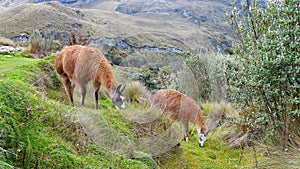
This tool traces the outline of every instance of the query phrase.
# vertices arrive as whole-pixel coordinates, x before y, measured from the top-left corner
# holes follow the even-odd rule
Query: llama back
[[[74,77],[73,75],[74,80],[81,84],[85,84],[89,81],[91,80],[95,80],[95,77],[97,77],[97,73],[99,72],[94,70],[98,70],[99,65],[104,64],[100,62],[107,59],[103,56],[103,55],[98,49],[89,47],[81,46],[76,45],[76,46],[73,46],[77,48],[77,46],[81,49],[80,50],[79,53],[76,53],[77,57],[76,64],[75,63]]]
[[[165,89],[157,91],[153,96],[152,99],[153,104],[157,107],[155,108],[157,108],[169,113],[172,119],[175,120],[181,120],[179,121],[189,122],[200,123],[198,115],[199,115],[203,112],[195,101],[187,96],[175,90],[171,89]],[[200,122],[204,124],[204,119],[203,122]]]
[[[171,90],[164,89],[157,91],[152,97],[152,102],[155,107],[163,111],[168,112],[170,116],[173,120],[177,120],[180,112],[180,108],[181,100],[182,95],[178,92],[171,92]]]
[[[106,89],[113,90],[116,88],[117,84],[115,80],[114,81],[114,76],[109,62],[107,59],[98,48],[86,47],[84,48],[83,48],[77,59],[77,61],[75,69],[75,76],[76,80],[80,83],[86,83],[91,80],[92,80],[96,83],[104,85]]]
[[[68,46],[63,49],[58,55],[56,59],[57,72],[60,74],[66,73],[71,80],[78,83],[83,85],[88,83],[91,80],[99,84],[104,83],[103,85],[110,90],[116,86],[116,82],[113,80],[114,78],[110,63],[108,61],[104,55],[103,55],[99,49],[95,48],[77,45],[72,46]]]

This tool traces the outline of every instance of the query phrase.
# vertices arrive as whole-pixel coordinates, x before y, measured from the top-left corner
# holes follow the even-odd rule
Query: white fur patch
[[[124,96],[120,96],[120,97],[122,100],[123,102],[125,99],[125,97]]]
[[[125,109],[125,102],[123,102],[123,104],[121,106],[122,109]]]

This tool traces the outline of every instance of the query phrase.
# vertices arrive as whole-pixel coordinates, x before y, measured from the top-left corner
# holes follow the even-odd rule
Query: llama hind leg
[[[67,78],[69,77],[63,76],[62,78],[62,82],[69,98],[70,104],[73,105],[74,105],[73,98],[73,94],[74,86],[73,88],[71,81]]]
[[[98,97],[100,86],[95,84],[94,85],[94,95],[95,109],[98,109]]]

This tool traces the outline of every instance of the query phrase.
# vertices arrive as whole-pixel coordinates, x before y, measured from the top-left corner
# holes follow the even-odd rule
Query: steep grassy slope
[[[15,167],[20,168],[110,168],[150,168],[156,164],[149,158],[142,161],[128,159],[120,157],[113,153],[108,149],[100,146],[87,137],[84,130],[76,119],[76,110],[69,106],[65,106],[46,97],[49,93],[45,89],[56,91],[59,85],[53,68],[54,56],[39,60],[24,58],[17,54],[13,55],[0,55],[0,76],[1,74],[0,86],[0,168],[7,168]],[[104,102],[99,106],[107,108],[103,110],[104,117],[113,120],[120,117],[113,115],[116,114],[110,101]],[[128,124],[119,119],[117,123],[112,122],[112,126],[118,125],[121,131],[131,130]]]

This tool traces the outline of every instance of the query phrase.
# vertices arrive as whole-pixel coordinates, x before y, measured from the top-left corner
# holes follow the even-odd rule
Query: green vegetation
[[[150,96],[150,94],[149,92],[144,85],[143,85],[138,81],[134,81],[127,84],[126,83],[126,87],[124,93],[123,93],[125,97],[128,102],[145,103],[145,101],[147,101]]]
[[[204,148],[200,148],[196,137],[192,137],[194,138],[188,141],[190,142],[183,142],[180,144],[180,148],[172,150],[169,154],[165,154],[165,156],[170,156],[161,160],[162,168],[178,168],[176,169],[185,168],[198,168],[213,169],[218,168],[216,169],[227,168],[243,168],[243,166],[247,165],[251,162],[251,158],[246,159],[242,157],[243,150],[239,149],[231,150],[228,145],[221,141],[220,142],[221,138],[218,139],[210,137],[210,141],[206,144]]]
[[[226,74],[228,63],[230,63],[229,56],[218,53],[198,51],[194,53],[189,52],[184,55],[184,62],[182,65],[182,69],[176,72],[176,78],[172,79],[173,81],[171,84],[172,87],[186,94],[191,97],[195,100],[199,100],[202,102],[218,102],[226,100],[227,94],[227,90]]]

